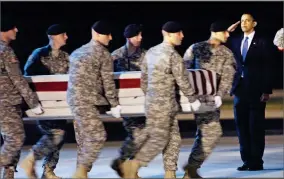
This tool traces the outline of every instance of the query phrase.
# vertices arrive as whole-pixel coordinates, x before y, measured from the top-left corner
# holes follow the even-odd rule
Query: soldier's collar
[[[126,43],[124,46],[124,56],[129,57],[140,55],[142,52],[141,47],[137,48],[135,52],[133,54],[129,55],[128,54],[128,49]]]

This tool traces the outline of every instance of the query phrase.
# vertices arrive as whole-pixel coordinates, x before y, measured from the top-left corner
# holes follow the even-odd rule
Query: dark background
[[[109,49],[111,52],[124,44],[125,40],[122,34],[125,26],[131,23],[140,23],[144,26],[142,46],[147,49],[161,42],[162,41],[161,26],[166,22],[170,20],[175,20],[183,24],[185,37],[181,46],[177,48],[182,56],[187,48],[193,43],[200,41],[207,40],[210,35],[209,28],[211,23],[218,19],[226,19],[233,23],[239,20],[241,16],[244,12],[250,12],[254,15],[258,22],[256,31],[266,37],[270,45],[269,49],[274,73],[273,79],[274,88],[282,88],[283,84],[283,54],[274,46],[272,42],[276,32],[283,26],[283,2],[242,2],[237,2],[1,2],[1,17],[9,17],[16,21],[19,32],[16,41],[10,43],[21,62],[22,69],[28,57],[34,49],[46,45],[48,41],[45,31],[51,25],[55,23],[63,23],[67,28],[67,34],[69,37],[67,44],[64,48],[69,53],[89,41],[91,37],[91,32],[90,28],[95,21],[103,19],[109,20],[113,22],[113,39],[110,44]],[[116,122],[112,123],[104,123],[105,127],[108,132],[108,140],[123,140],[126,135],[121,122]],[[41,136],[34,123],[25,122],[25,130],[34,132],[26,132],[26,144],[34,144]],[[196,129],[194,121],[180,121],[179,124],[182,137],[193,137]],[[274,134],[275,129],[283,131],[283,119],[271,119],[266,121],[266,130],[271,130]],[[221,120],[223,128],[224,135],[235,135],[235,126],[233,120]],[[70,122],[67,126],[67,137],[66,142],[75,142],[73,125]],[[232,35],[237,35],[242,32],[239,26]]]
[[[233,23],[239,20],[243,12],[251,12],[255,17],[258,22],[256,31],[266,37],[272,47],[267,50],[271,51],[271,62],[275,68],[273,80],[274,88],[282,88],[283,84],[283,53],[279,52],[272,42],[275,35],[276,31],[283,27],[283,2],[183,2],[95,2],[66,2],[1,2],[1,16],[7,16],[16,20],[19,31],[16,41],[11,44],[20,60],[22,69],[30,53],[36,48],[46,45],[48,41],[45,31],[51,25],[55,23],[62,23],[67,27],[68,43],[63,49],[70,53],[75,49],[88,42],[91,37],[91,33],[90,28],[95,21],[103,19],[110,20],[113,24],[113,39],[110,44],[109,49],[111,52],[124,44],[125,40],[122,34],[125,26],[131,23],[141,23],[144,27],[142,46],[147,49],[161,42],[162,38],[161,31],[161,26],[166,22],[170,20],[174,20],[178,21],[183,25],[185,38],[182,45],[176,49],[183,55],[186,50],[192,43],[208,39],[210,34],[209,29],[211,23],[218,19],[226,19]],[[242,32],[239,26],[236,31],[230,35],[236,35]]]

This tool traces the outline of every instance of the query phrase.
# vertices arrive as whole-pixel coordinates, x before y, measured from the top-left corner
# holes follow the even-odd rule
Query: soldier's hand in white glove
[[[191,106],[191,104],[190,103],[187,103],[182,105],[183,107],[183,111],[186,112],[191,112],[192,111]]]
[[[122,106],[118,105],[115,107],[111,108],[111,112],[112,116],[116,118],[120,118],[121,116],[121,107]]]
[[[216,108],[219,108],[222,104],[222,100],[220,96],[216,96],[214,97],[215,103]]]
[[[36,107],[31,109],[31,110],[34,114],[39,115],[44,113],[44,111],[41,105],[40,104]]]
[[[199,100],[198,99],[192,103],[190,103],[191,105],[192,110],[194,111],[198,111],[201,106],[201,104]]]

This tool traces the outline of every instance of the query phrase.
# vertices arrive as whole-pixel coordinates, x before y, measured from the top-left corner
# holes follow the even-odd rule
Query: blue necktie
[[[248,37],[246,37],[244,43],[243,42],[242,54],[243,60],[244,62],[247,54],[248,48]]]

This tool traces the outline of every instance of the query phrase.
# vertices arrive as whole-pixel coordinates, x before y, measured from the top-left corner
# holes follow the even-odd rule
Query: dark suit
[[[272,88],[269,79],[271,67],[270,66],[268,52],[268,48],[265,40],[258,36],[260,34],[255,33],[244,61],[241,52],[241,46],[243,35],[231,40],[230,47],[234,54],[237,64],[237,71],[235,75],[231,92],[231,95],[234,95],[234,110],[235,122],[239,140],[241,157],[244,164],[250,167],[263,167],[263,162],[262,158],[265,146],[265,129],[264,125],[265,119],[265,111],[266,103],[260,101],[262,94],[272,94]],[[242,70],[244,75],[241,78]]]

